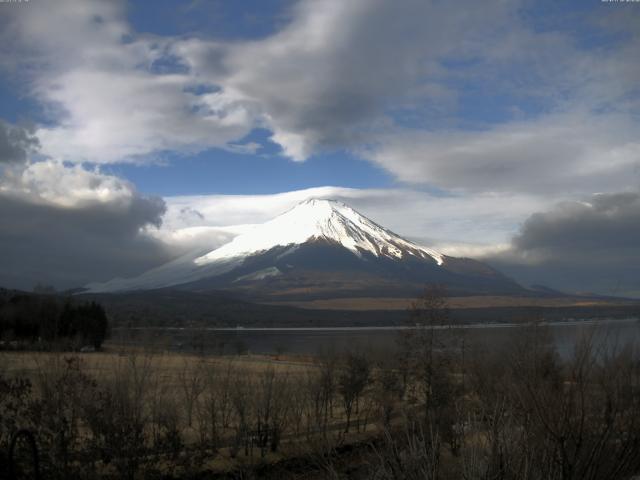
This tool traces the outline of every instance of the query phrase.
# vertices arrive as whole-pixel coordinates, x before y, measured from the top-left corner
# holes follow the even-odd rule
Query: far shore
[[[510,328],[538,326],[560,327],[565,326],[592,325],[617,323],[640,322],[640,317],[630,317],[621,319],[613,318],[579,319],[570,319],[562,321],[550,321],[511,323],[483,323],[438,325],[434,326],[406,325],[377,326],[311,327],[245,327],[241,326],[233,327],[175,327],[155,326],[133,327],[114,327],[113,330],[151,330],[174,331],[200,331],[223,332],[294,332],[299,331],[304,332],[317,331],[321,332],[380,331],[414,330],[427,328],[434,329],[473,329],[496,328]]]

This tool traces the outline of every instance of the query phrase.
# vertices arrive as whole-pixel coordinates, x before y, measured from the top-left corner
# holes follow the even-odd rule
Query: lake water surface
[[[245,353],[266,354],[287,353],[312,355],[324,350],[368,349],[383,352],[393,350],[401,332],[406,331],[406,327],[346,327],[342,328],[195,328],[158,328],[116,329],[112,338],[115,343],[149,344],[175,351],[197,351],[205,353],[228,354]],[[619,348],[627,344],[640,345],[640,321],[635,318],[626,319],[548,323],[544,325],[561,355],[569,356],[579,340],[590,337],[596,345]],[[441,329],[443,336],[455,336],[458,340],[462,337],[467,345],[496,348],[515,342],[519,336],[525,336],[532,327],[512,324],[480,324]]]

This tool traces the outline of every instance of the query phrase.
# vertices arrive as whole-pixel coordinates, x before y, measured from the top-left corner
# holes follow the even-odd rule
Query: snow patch
[[[262,280],[267,278],[281,275],[283,273],[276,267],[270,267],[245,275],[239,277],[232,282],[235,283],[245,281],[257,281]]]

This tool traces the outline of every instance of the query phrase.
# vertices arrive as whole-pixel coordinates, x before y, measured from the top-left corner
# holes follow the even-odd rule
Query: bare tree
[[[394,368],[386,368],[382,365],[378,365],[374,392],[375,400],[379,410],[379,414],[382,421],[383,428],[390,429],[391,419],[397,404],[401,398],[403,389],[403,379]]]
[[[394,433],[389,430],[385,430],[381,444],[373,447],[372,465],[370,478],[378,480],[435,480],[439,478],[441,467],[440,443],[437,432],[432,429],[426,430],[419,424],[407,424],[405,428]]]
[[[182,367],[179,379],[179,384],[181,388],[188,428],[192,426],[193,416],[194,409],[200,396],[204,390],[203,370],[204,366],[202,359],[195,360],[189,356],[182,359]]]
[[[141,356],[131,355],[114,364],[114,369],[110,377],[102,378],[100,386],[84,405],[84,416],[90,434],[89,441],[92,456],[107,464],[113,464],[121,478],[133,479],[142,466],[152,461],[147,445],[146,431],[150,423],[148,408],[148,397],[153,380],[152,355]]]
[[[81,448],[82,407],[86,397],[94,391],[95,383],[86,375],[84,366],[79,356],[55,354],[46,356],[46,363],[37,365],[37,396],[31,399],[32,424],[36,427],[38,437],[47,447],[47,463],[50,469],[49,476],[70,477],[77,473],[73,465],[76,457]]]
[[[273,452],[277,450],[284,430],[287,424],[290,402],[288,375],[284,373],[277,373],[274,368],[270,367],[260,374],[254,386],[254,395],[255,429],[261,451],[263,457],[268,446]]]
[[[222,364],[216,363],[208,364],[203,370],[203,390],[196,405],[196,415],[198,419],[198,425],[200,442],[203,452],[209,450],[216,451],[225,435],[230,428],[233,414],[232,391],[232,384],[236,371],[232,359]]]
[[[430,414],[437,396],[437,392],[434,388],[436,381],[440,380],[439,376],[446,367],[447,356],[441,353],[444,349],[442,338],[442,328],[448,325],[449,319],[449,312],[446,288],[440,285],[428,285],[425,289],[422,296],[412,303],[410,310],[411,318],[414,325],[413,336],[409,344],[411,349],[412,370],[418,385],[420,387],[426,415]]]
[[[338,378],[339,390],[342,397],[344,410],[346,417],[345,433],[349,433],[350,424],[354,406],[357,411],[360,398],[371,379],[371,365],[366,355],[352,352],[348,352]]]
[[[338,356],[334,350],[329,350],[320,353],[317,358],[316,363],[318,370],[318,374],[308,378],[316,380],[315,384],[310,385],[314,390],[314,397],[315,411],[318,422],[324,434],[326,433],[329,421],[333,416],[333,408],[336,391],[338,360]]]

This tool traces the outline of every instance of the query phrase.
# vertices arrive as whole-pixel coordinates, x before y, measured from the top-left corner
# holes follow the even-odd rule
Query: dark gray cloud
[[[0,164],[18,163],[22,163],[26,161],[29,153],[37,148],[39,144],[31,129],[10,124],[0,119]]]
[[[527,283],[543,283],[558,288],[579,291],[590,291],[605,294],[640,296],[640,192],[624,192],[611,194],[598,194],[582,202],[563,202],[549,211],[532,214],[526,221],[517,236],[513,239],[510,251],[488,260],[502,270]]]
[[[169,255],[160,242],[140,233],[140,228],[159,223],[165,208],[163,200],[138,196],[124,209],[115,209],[109,204],[96,204],[79,208],[71,208],[28,201],[24,199],[0,194],[0,286],[19,288],[30,288],[38,282],[49,284],[62,288],[80,286],[99,279],[107,280],[117,276],[126,276],[138,274],[167,260]]]
[[[592,253],[603,252],[615,253],[616,250],[630,248],[640,250],[640,194],[633,192],[594,195],[588,202],[564,202],[549,212],[533,214],[524,224],[522,230],[513,242],[515,247],[523,251],[540,251],[551,253],[557,251],[566,255],[580,254],[585,251]]]
[[[165,246],[146,232],[159,226],[166,209],[165,202],[161,198],[143,196],[129,183],[119,178],[79,166],[66,166],[62,163],[49,160],[34,161],[27,156],[33,145],[26,131],[4,124],[8,146],[2,150],[5,164],[0,176],[0,287],[29,288],[39,282],[62,288],[76,287],[99,278],[106,280],[116,276],[134,275],[167,260],[169,256]]]

